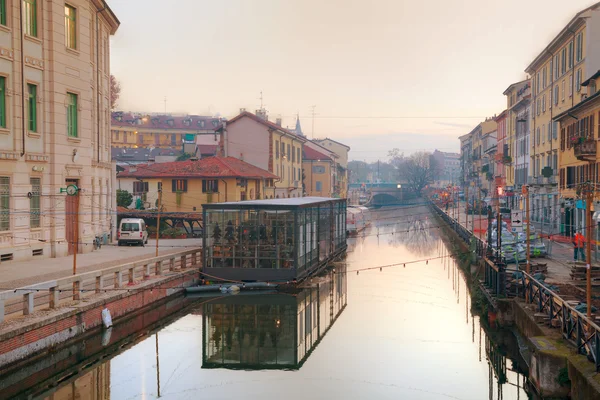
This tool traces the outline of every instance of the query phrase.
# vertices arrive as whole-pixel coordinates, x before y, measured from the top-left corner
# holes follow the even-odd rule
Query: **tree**
[[[133,199],[133,197],[131,193],[130,193],[126,190],[117,189],[117,204],[118,206],[128,208],[128,206],[132,203]]]
[[[114,75],[110,74],[110,102],[111,110],[115,110],[119,97],[120,99],[121,86],[119,82],[117,80]]]
[[[430,183],[434,181],[436,169],[435,162],[430,153],[424,152],[417,152],[407,157],[400,153],[397,149],[394,149],[388,153],[392,158],[391,163],[397,167],[399,178],[403,180],[407,183],[411,190],[418,194]]]
[[[190,159],[193,155],[189,153],[181,153],[176,159],[176,161],[184,161]]]

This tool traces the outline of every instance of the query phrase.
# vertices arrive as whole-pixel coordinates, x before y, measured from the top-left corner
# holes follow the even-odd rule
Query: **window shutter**
[[[213,191],[215,192],[219,192],[218,185],[218,180],[214,180]]]
[[[187,188],[187,183],[188,183],[187,179],[185,180],[183,180],[183,191],[186,192],[187,192],[188,186]]]
[[[176,192],[177,190],[177,180],[172,180],[172,192]]]
[[[202,192],[205,193],[207,192],[207,187],[206,182],[207,184],[206,180],[202,180]]]

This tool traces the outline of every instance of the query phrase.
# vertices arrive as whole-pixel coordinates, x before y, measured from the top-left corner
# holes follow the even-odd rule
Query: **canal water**
[[[519,342],[512,333],[489,329],[473,311],[467,282],[439,235],[438,222],[429,215],[425,207],[412,206],[407,208],[388,208],[373,212],[373,225],[356,238],[349,239],[348,257],[323,276],[314,279],[298,292],[175,299],[96,336],[56,351],[0,378],[0,398],[80,399],[235,399],[338,399],[528,399],[526,367],[519,354]]]

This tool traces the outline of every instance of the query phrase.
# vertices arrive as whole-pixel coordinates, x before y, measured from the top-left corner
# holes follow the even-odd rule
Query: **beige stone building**
[[[0,262],[34,257],[58,257],[72,253],[77,236],[80,252],[91,251],[95,235],[109,235],[112,225],[112,215],[116,207],[114,196],[115,172],[110,158],[109,37],[118,29],[119,21],[104,1],[95,0],[0,0],[6,12],[0,13]],[[60,190],[75,184],[80,190],[71,197]]]

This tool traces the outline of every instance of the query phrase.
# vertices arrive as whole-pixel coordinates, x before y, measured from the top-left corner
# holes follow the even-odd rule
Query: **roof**
[[[328,140],[335,143],[340,145],[348,149],[349,150],[351,150],[350,146],[344,144],[335,140],[326,137],[325,139],[316,139],[313,141],[317,142],[321,142],[327,140]]]
[[[216,150],[217,152],[218,145],[197,145],[197,150],[201,153],[199,154],[206,155],[204,154],[216,155]]]
[[[508,91],[509,91],[520,85],[529,81],[529,79],[525,79],[525,80],[520,81],[512,84],[507,87],[503,93],[503,95],[506,95]]]
[[[553,121],[558,121],[568,115],[576,112],[580,109],[587,105],[591,102],[599,97],[600,97],[600,91],[599,91],[584,100],[569,109],[558,115],[554,117],[553,116]]]
[[[125,218],[135,218],[150,219],[157,218],[158,214],[158,210],[145,210],[129,209],[124,207],[118,206],[117,209],[117,216]],[[160,217],[166,219],[175,218],[179,219],[190,220],[202,220],[202,212],[170,212],[162,211]]]
[[[97,11],[102,13],[106,19],[110,26],[110,34],[114,35],[121,23],[112,10],[104,0],[92,0],[95,6]]]
[[[307,140],[305,137],[298,135],[294,132],[274,123],[264,119],[254,114],[247,111],[244,111],[238,115],[227,122],[228,127],[229,126],[243,118],[247,117],[271,129],[277,130],[284,133],[294,137],[303,142]]]
[[[309,160],[328,161],[332,161],[332,158],[330,157],[326,154],[310,147],[304,145],[303,150],[303,160]]]
[[[176,116],[165,114],[152,115],[144,113],[134,113],[128,112],[116,111],[111,113],[111,123],[112,127],[129,127],[137,129],[179,130],[191,133],[203,130],[215,131],[220,127],[222,123],[220,119],[215,117],[194,115]]]
[[[220,208],[272,208],[285,209],[303,207],[330,202],[345,202],[346,199],[331,198],[325,197],[298,197],[296,198],[287,198],[263,200],[254,200],[235,202],[226,202],[220,203],[202,204],[203,208],[219,209]]]
[[[180,178],[226,178],[230,177],[254,179],[278,179],[278,176],[255,166],[233,157],[218,157],[214,156],[197,160],[190,160],[132,166],[118,174],[118,178],[130,177],[135,178],[161,178],[165,177]]]
[[[179,156],[182,152],[181,150],[168,148],[167,149],[155,148],[119,148],[113,147],[111,150],[111,159],[120,162],[147,162],[157,156]]]
[[[540,53],[536,57],[529,65],[524,71],[528,73],[533,70],[535,65],[545,56],[552,53],[551,50],[559,41],[563,36],[570,31],[576,25],[586,12],[595,10],[600,5],[600,1],[590,6],[577,13],[573,18]]]
[[[592,76],[582,83],[581,82],[581,86],[587,86],[592,82],[590,81],[597,79],[599,76],[600,78],[600,70],[597,71],[597,72],[592,75]]]

